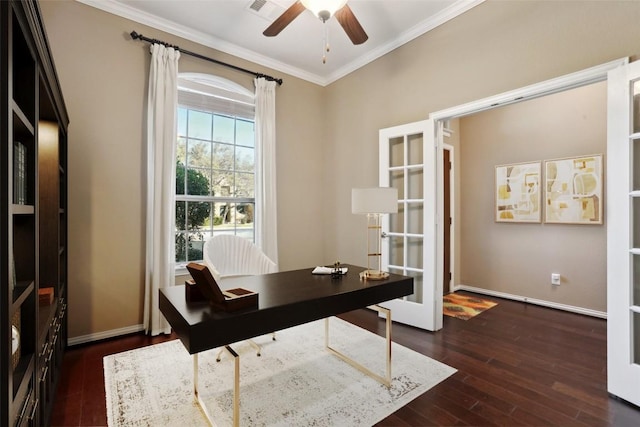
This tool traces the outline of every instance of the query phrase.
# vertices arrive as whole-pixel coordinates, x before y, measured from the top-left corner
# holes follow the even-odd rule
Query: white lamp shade
[[[397,213],[398,209],[398,193],[396,188],[378,187],[373,188],[356,188],[352,189],[352,213],[356,214],[385,213]]]
[[[301,0],[302,4],[308,9],[315,15],[318,16],[321,11],[325,11],[329,12],[329,16],[333,16],[335,12],[343,7],[347,2],[347,0]]]

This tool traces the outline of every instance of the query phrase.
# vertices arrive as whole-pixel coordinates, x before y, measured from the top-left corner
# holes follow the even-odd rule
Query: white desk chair
[[[245,238],[233,235],[225,235],[216,235],[206,241],[203,248],[203,256],[205,264],[213,274],[216,281],[224,281],[224,277],[255,275],[273,273],[278,272],[278,266],[269,258],[253,243]],[[247,340],[256,350],[259,357],[261,354],[261,348],[255,342]],[[219,362],[222,353],[222,349],[218,354],[217,359]],[[275,340],[275,331],[272,335],[272,339]]]

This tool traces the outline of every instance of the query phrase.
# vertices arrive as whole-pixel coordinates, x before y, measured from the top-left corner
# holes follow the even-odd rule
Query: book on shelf
[[[39,305],[50,305],[53,303],[54,297],[54,291],[53,287],[48,287],[44,288],[40,288],[38,291],[39,301]]]
[[[9,286],[10,291],[13,292],[17,282],[17,280],[15,268],[15,263],[13,253],[13,247],[9,252],[9,257],[11,273],[11,278]]]
[[[13,177],[14,189],[13,187],[14,195],[13,199],[15,204],[27,204],[27,159],[26,146],[20,142],[14,142],[14,162],[13,166],[14,168]]]

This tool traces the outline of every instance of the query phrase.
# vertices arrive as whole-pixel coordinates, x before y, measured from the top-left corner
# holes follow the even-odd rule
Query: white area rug
[[[318,321],[277,332],[277,342],[265,335],[254,340],[263,346],[261,358],[245,341],[232,346],[240,355],[240,403],[241,426],[369,426],[381,420],[454,373],[455,369],[397,344],[392,344],[392,385],[389,389],[324,350],[324,321]],[[203,426],[207,424],[193,397],[193,360],[180,341],[177,340],[104,357],[108,426]],[[200,394],[218,425],[232,425],[232,397],[233,363],[231,356],[226,351],[220,363],[215,362],[216,350],[199,353]],[[385,339],[337,318],[330,318],[330,345],[383,376],[386,364]]]

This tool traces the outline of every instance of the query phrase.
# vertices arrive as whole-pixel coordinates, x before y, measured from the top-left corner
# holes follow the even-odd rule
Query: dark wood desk
[[[311,275],[313,268],[262,275],[224,279],[220,286],[223,290],[241,287],[259,293],[258,308],[229,313],[215,310],[206,302],[190,303],[186,301],[184,285],[160,290],[160,310],[178,336],[189,353],[194,355],[194,388],[195,396],[209,422],[213,423],[212,418],[198,395],[197,386],[197,353],[225,345],[235,359],[234,412],[234,426],[239,422],[239,357],[228,345],[232,343],[262,335],[290,327],[344,313],[352,310],[373,306],[379,303],[413,294],[413,277],[390,274],[388,279],[377,281],[362,281],[358,274],[366,268],[350,265],[342,265],[350,270],[340,278],[333,278],[329,275]],[[378,308],[387,314],[387,380],[367,371],[328,346],[328,322],[325,341],[327,349],[364,372],[390,386],[391,319],[389,310]]]
[[[185,299],[184,285],[160,289],[160,310],[176,333],[190,354],[196,353],[301,324],[413,294],[413,278],[392,274],[387,280],[377,281],[360,281],[358,274],[366,268],[356,266],[344,265],[350,269],[342,278],[333,279],[328,275],[311,275],[312,268],[255,276],[249,276],[224,279],[221,288],[228,289],[239,287],[259,292],[259,310],[248,310],[231,313],[215,311],[205,302],[199,303],[188,303]]]

